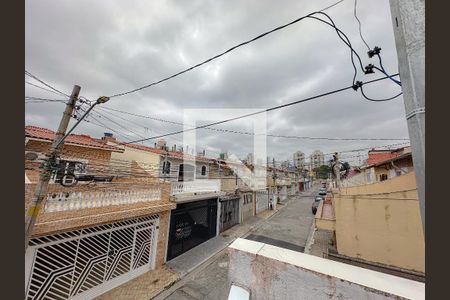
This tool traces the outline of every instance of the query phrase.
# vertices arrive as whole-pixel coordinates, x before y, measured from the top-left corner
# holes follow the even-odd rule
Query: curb
[[[315,223],[315,219],[313,219],[312,225],[311,225],[308,237],[306,242],[305,247],[304,253],[306,254],[310,254],[310,249],[312,245],[314,242],[314,235],[316,230]]]
[[[201,269],[205,268],[213,262],[211,259],[216,256],[220,256],[228,247],[231,244],[238,238],[245,238],[250,232],[259,228],[265,221],[269,220],[280,212],[284,208],[288,206],[288,202],[266,219],[263,219],[253,226],[250,226],[249,229],[242,234],[233,238],[233,239],[222,248],[220,250],[213,253],[207,258],[203,260],[195,266],[189,269],[186,272],[178,273],[173,270],[169,268],[169,270],[179,275],[178,279],[166,287],[160,292],[151,298],[152,299],[158,298],[164,294],[162,293],[168,293],[170,289],[193,272],[197,270],[201,271]],[[174,290],[167,296],[171,295],[176,290]],[[210,259],[212,261],[207,263]]]

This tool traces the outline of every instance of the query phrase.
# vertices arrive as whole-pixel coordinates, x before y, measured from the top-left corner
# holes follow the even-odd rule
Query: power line
[[[374,141],[378,140],[382,141],[397,140],[410,140],[407,138],[342,138],[322,137],[300,136],[291,135],[287,135],[267,134],[266,136],[270,137],[279,138],[295,139],[304,140],[329,140],[336,141],[340,140],[345,141]],[[151,116],[138,114],[121,110],[105,107],[99,107],[99,109],[105,110],[109,110],[124,114],[142,118],[150,119],[156,121],[168,123],[181,126],[185,126],[184,123],[174,121]],[[238,134],[249,135],[256,135],[252,132],[239,131],[210,127],[206,128],[202,128],[200,129],[211,130],[221,132],[226,132]],[[131,122],[129,119],[121,118],[122,119]],[[139,126],[144,126],[141,124],[133,123]],[[189,125],[187,126],[196,127],[193,125]],[[120,116],[114,115],[119,118]]]
[[[25,81],[25,83],[38,88],[46,91],[49,92],[53,93],[59,96],[61,96],[61,94],[49,89],[47,89],[43,87],[37,85],[27,81]]]
[[[44,98],[28,96],[25,96],[25,100],[29,100],[44,101],[52,101],[65,102],[65,100],[61,99],[56,99]]]
[[[334,3],[318,11],[321,12],[322,12],[331,8],[339,4],[345,0],[341,0],[339,1]]]
[[[124,126],[108,117],[101,113],[97,110],[94,109],[95,112],[97,113],[98,117],[106,119],[120,127],[126,131],[127,131],[139,137],[144,138],[143,136]]]
[[[354,3],[354,16],[359,24],[359,34],[364,44],[365,44],[369,51],[372,49],[370,47],[364,38],[362,34],[362,30],[361,27],[362,25],[358,17],[357,16],[357,0],[355,0]]]
[[[249,44],[270,34],[274,32],[278,31],[294,24],[312,15],[323,12],[323,11],[332,7],[342,2],[341,0],[319,11],[311,13],[305,16],[303,16],[283,25],[277,27],[269,31],[267,31],[251,39],[236,45],[223,52],[218,54],[199,63],[165,78],[131,90],[109,96],[109,98],[117,97],[122,96],[142,90],[161,83],[183,74],[201,66],[229,53],[230,52],[245,45]]]
[[[36,76],[29,72],[30,71],[25,70],[25,74],[29,76],[42,84],[54,91],[60,94],[65,96],[70,97],[69,95],[62,92],[57,89],[49,84],[40,79]]]
[[[366,96],[363,90],[363,88],[361,85],[360,90],[361,88],[361,93],[364,98],[369,101],[375,102],[379,102],[388,101],[392,100],[398,97],[404,93],[401,92],[394,96],[388,98],[378,99],[368,98],[370,97]]]
[[[49,99],[45,98],[31,97],[25,96],[25,104],[35,104],[52,103],[66,103],[66,100],[56,99]]]
[[[241,116],[219,121],[204,125],[198,126],[194,128],[187,129],[161,135],[147,138],[133,141],[125,144],[135,143],[144,141],[152,139],[160,138],[181,133],[198,129],[212,126],[240,119],[255,115],[272,111],[286,107],[305,102],[310,101],[315,99],[347,90],[353,88],[353,85],[349,86],[324,93],[310,97],[295,101],[282,105],[277,106],[260,111],[243,115]],[[382,80],[383,80],[389,77],[384,77],[375,79],[360,84],[363,85],[368,84]]]
[[[121,119],[132,123],[138,126],[145,128],[148,128],[141,124],[135,123],[129,120],[125,119],[110,112],[104,111],[111,115]],[[204,150],[215,154],[222,154],[219,152],[208,149],[207,150],[208,146],[204,147],[199,147],[206,149]],[[182,141],[178,139],[172,138],[178,143],[179,141],[181,145],[182,143]],[[178,125],[183,125],[183,123],[172,122]],[[97,107],[97,109],[105,109],[102,107]],[[135,115],[137,114],[129,113],[127,114]],[[118,110],[111,109],[110,110],[116,111]],[[122,112],[126,114],[128,113],[126,112]],[[141,117],[145,117],[147,116],[143,116]],[[172,121],[168,121],[166,122],[170,122]]]
[[[103,128],[105,129],[105,128],[113,132],[114,132],[120,136],[124,137],[127,140],[131,141],[132,139],[132,137],[126,134],[124,134],[110,127],[109,127],[102,122],[100,121],[91,114],[89,113],[83,121],[90,123]],[[85,110],[82,106],[79,106],[81,111],[86,112],[86,108]],[[93,120],[87,120],[87,118],[91,119]]]

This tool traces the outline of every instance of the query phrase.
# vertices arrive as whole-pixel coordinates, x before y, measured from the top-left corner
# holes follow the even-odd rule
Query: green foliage
[[[324,179],[328,178],[329,174],[331,171],[331,167],[327,165],[322,165],[314,169],[315,174],[316,172],[316,177],[319,178]]]

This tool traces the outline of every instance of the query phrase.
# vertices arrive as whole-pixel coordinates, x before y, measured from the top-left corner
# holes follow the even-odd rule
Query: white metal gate
[[[26,299],[91,299],[129,280],[154,268],[159,221],[159,216],[155,215],[128,220],[52,235],[35,238],[31,240],[26,255]]]
[[[269,202],[268,191],[266,190],[262,190],[260,191],[256,191],[256,213],[266,210],[269,208]]]
[[[253,194],[251,193],[244,193],[241,195],[242,207],[242,222],[246,221],[247,220],[253,216]]]
[[[281,201],[285,201],[287,198],[287,188],[286,186],[282,186],[280,191],[279,192],[280,199]]]

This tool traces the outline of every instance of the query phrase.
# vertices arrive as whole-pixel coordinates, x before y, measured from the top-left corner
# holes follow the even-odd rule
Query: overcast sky
[[[266,0],[240,1],[219,0],[213,1],[56,1],[26,1],[26,69],[69,95],[74,84],[81,85],[81,95],[92,99],[133,89],[175,73],[268,30],[331,4],[336,1],[314,0],[270,1]],[[351,85],[353,74],[349,50],[338,37],[333,29],[315,20],[307,19],[236,50],[206,65],[156,86],[126,96],[114,98],[101,106],[183,123],[183,108],[242,108],[263,109]],[[348,90],[343,92],[268,113],[267,118],[267,130],[269,134],[321,137],[360,138],[408,138],[408,133],[402,96],[392,101],[376,103],[365,100],[358,91]],[[362,23],[363,34],[370,46],[381,46],[384,67],[391,73],[399,72],[388,0],[377,1],[359,0],[358,15]],[[398,143],[404,141],[339,141],[305,140],[267,137],[267,154],[279,160],[292,159],[292,153],[301,149],[307,156],[317,148],[325,153]],[[181,130],[180,126],[100,109],[92,115],[109,127],[126,136],[118,136],[120,140],[135,139]],[[208,155],[216,157],[218,152],[227,151],[242,158],[253,149],[253,140],[250,136],[207,130],[198,130],[197,151],[206,148]],[[357,20],[353,17],[354,0],[347,0],[326,11],[333,19],[338,27],[347,34],[356,51],[361,55],[364,65],[378,62],[366,56],[367,50],[359,37]],[[26,107],[26,124],[56,129],[65,105],[61,103],[28,103]],[[366,93],[375,99],[389,97],[399,92],[399,86],[386,80],[365,87]],[[99,137],[110,130],[94,125],[95,120],[88,118],[91,122],[83,122],[74,132]],[[59,96],[25,84],[25,96],[63,99]],[[253,126],[244,120],[217,126],[225,129],[252,131]],[[170,147],[174,144],[180,145],[183,135],[166,137]],[[380,73],[365,76],[360,72],[357,79],[363,81],[381,77]],[[348,157],[348,161],[356,163],[355,157]],[[37,83],[27,76],[26,81]],[[154,139],[146,144],[153,145]]]

